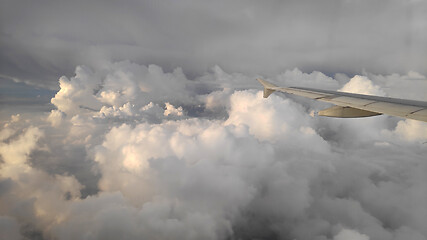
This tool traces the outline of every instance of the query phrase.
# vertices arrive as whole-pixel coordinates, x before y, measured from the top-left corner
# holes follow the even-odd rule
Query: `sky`
[[[136,1],[0,1],[0,239],[265,239],[368,240],[427,239],[427,123],[388,116],[381,116],[358,119],[339,119],[310,116],[310,112],[328,108],[328,104],[279,93],[263,99],[261,86],[255,79],[260,77],[281,86],[298,86],[427,101],[427,0],[400,1],[331,1]]]

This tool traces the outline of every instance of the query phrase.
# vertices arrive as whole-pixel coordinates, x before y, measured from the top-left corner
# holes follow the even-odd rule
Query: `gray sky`
[[[180,66],[190,78],[198,76],[215,65],[220,65],[225,71],[272,75],[296,67],[306,72],[317,70],[329,75],[340,72],[352,75],[366,71],[379,74],[405,73],[411,70],[426,74],[427,67],[427,4],[425,0],[403,1],[376,0],[372,1],[224,1],[96,1],[25,1],[1,0],[0,33],[1,38],[0,53],[0,76],[27,81],[57,89],[56,82],[61,75],[71,75],[75,67],[82,64],[95,68],[107,61],[130,60],[140,64],[157,64],[167,71]]]

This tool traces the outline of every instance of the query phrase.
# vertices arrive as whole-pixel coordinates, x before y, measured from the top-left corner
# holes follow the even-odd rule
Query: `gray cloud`
[[[57,89],[56,80],[64,74],[71,75],[76,65],[83,64],[92,68],[102,66],[105,61],[131,60],[140,64],[156,64],[168,71],[180,66],[190,78],[201,75],[209,68],[217,64],[229,72],[240,72],[273,76],[285,70],[297,67],[307,72],[317,70],[332,75],[338,72],[353,74],[365,71],[384,74],[399,73],[403,74],[411,70],[426,74],[427,36],[426,1],[338,1],[334,0],[305,2],[297,1],[270,1],[266,2],[252,1],[167,1],[157,2],[128,0],[119,4],[113,1],[37,1],[15,1],[3,0],[1,4],[1,27],[0,74],[4,77],[13,78],[50,88]]]

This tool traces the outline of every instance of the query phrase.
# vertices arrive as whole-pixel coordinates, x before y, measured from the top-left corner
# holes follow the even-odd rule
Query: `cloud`
[[[370,239],[367,235],[361,234],[356,231],[351,230],[347,229],[343,229],[332,239],[337,240],[368,240]]]
[[[385,94],[380,88],[379,86],[373,84],[372,81],[367,78],[368,77],[362,76],[357,75],[352,78],[351,78],[349,82],[344,85],[339,91],[355,93],[362,94],[373,95],[384,96]]]
[[[406,98],[423,101],[427,101],[426,95],[421,93],[422,92],[416,89],[427,89],[427,78],[423,75],[413,71],[409,71],[407,74],[403,75],[396,74],[384,75],[367,74],[368,78],[372,80],[377,85],[381,86],[382,90],[387,92],[390,97],[402,98]],[[405,92],[400,90],[405,89]]]
[[[61,220],[61,211],[63,210],[66,199],[75,199],[80,197],[81,184],[72,176],[62,175],[50,175],[44,171],[32,167],[28,161],[30,153],[37,147],[37,142],[44,135],[39,128],[31,126],[16,136],[12,136],[4,141],[0,145],[0,153],[3,161],[1,167],[0,177],[2,182],[8,183],[9,187],[3,193],[0,197],[4,204],[1,208],[1,216],[6,215],[6,220],[11,216],[20,223],[21,229],[25,226],[37,229],[48,229],[50,224]],[[3,232],[3,225],[1,234],[14,236],[13,227],[10,232]],[[4,221],[3,224],[8,224],[14,227],[13,222]],[[7,129],[11,129],[15,132],[14,126],[7,126]]]
[[[177,69],[172,73],[164,73],[162,69],[155,65],[151,65],[147,67],[127,62],[120,62],[107,65],[103,71],[94,73],[86,67],[80,66],[76,68],[75,76],[70,79],[63,77],[60,78],[60,89],[51,101],[59,110],[67,114],[74,115],[80,112],[82,108],[89,111],[98,111],[104,106],[103,112],[107,111],[106,107],[112,107],[127,115],[132,115],[130,108],[137,108],[142,107],[148,104],[152,101],[157,102],[162,102],[167,99],[172,99],[182,104],[189,103],[192,99],[192,93],[187,92],[186,85],[190,82],[186,78],[181,69]],[[128,104],[132,101],[132,106]]]
[[[183,115],[183,108],[181,107],[176,108],[171,104],[167,102],[165,103],[166,107],[166,111],[165,109],[164,114],[166,116],[178,116],[178,117]]]
[[[51,123],[51,124],[53,127],[57,127],[61,124],[64,117],[64,113],[59,110],[52,110],[50,114],[49,115],[46,120]]]
[[[4,239],[17,240],[22,238],[21,234],[19,232],[19,226],[17,222],[13,218],[2,216],[0,216],[0,237]]]
[[[15,116],[3,123],[0,133],[0,234],[18,238],[73,239],[136,239],[145,238],[177,239],[254,239],[425,239],[427,235],[424,225],[427,220],[425,147],[423,135],[425,124],[386,116],[362,119],[311,118],[308,113],[319,106],[313,102],[296,100],[285,95],[275,94],[264,100],[261,89],[243,89],[244,83],[255,78],[250,74],[228,73],[218,66],[196,79],[190,80],[178,69],[169,72],[156,65],[145,66],[126,61],[106,64],[100,69],[78,66],[74,76],[60,78],[61,88],[52,99],[56,109],[43,113],[43,117]],[[415,74],[382,76],[328,77],[320,72],[307,73],[295,68],[270,78],[281,84],[295,83],[325,85],[333,89],[368,84],[372,91],[392,93],[383,79],[391,79],[395,87],[425,76]]]
[[[287,86],[298,86],[303,87],[320,88],[334,90],[338,88],[339,84],[337,80],[327,76],[321,72],[317,71],[314,71],[310,73],[305,73],[297,68],[292,69],[294,70],[287,70],[279,75],[273,80]]]
[[[427,139],[427,127],[425,123],[413,120],[408,119],[403,121],[399,121],[394,131],[390,132],[389,131],[385,131],[386,134],[391,134],[407,141],[426,141]]]
[[[200,76],[212,66],[219,65],[229,72],[236,72],[274,76],[287,69],[299,68],[307,72],[320,71],[328,75],[340,72],[351,74],[361,74],[364,70],[379,74],[406,73],[413,70],[426,75],[426,20],[425,13],[427,6],[426,1],[350,1],[338,2],[331,0],[319,2],[312,1],[308,4],[297,1],[272,1],[267,4],[256,1],[242,2],[238,0],[230,1],[168,1],[161,4],[154,4],[149,1],[124,1],[119,7],[115,2],[93,1],[54,2],[45,0],[34,6],[10,0],[1,2],[2,15],[0,28],[2,34],[0,74],[4,78],[17,80],[57,90],[56,80],[64,74],[71,75],[76,65],[85,65],[95,69],[108,61],[130,60],[144,65],[155,64],[168,71],[181,66],[190,76]]]

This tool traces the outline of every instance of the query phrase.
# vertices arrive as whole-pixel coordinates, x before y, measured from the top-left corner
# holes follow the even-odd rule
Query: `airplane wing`
[[[279,91],[286,93],[293,94],[337,105],[330,108],[317,112],[319,116],[337,117],[346,118],[366,117],[384,114],[417,120],[427,122],[427,102],[402,99],[367,95],[315,89],[298,87],[279,87],[271,83],[261,79],[257,79],[264,87],[264,98],[267,98],[272,92]]]

